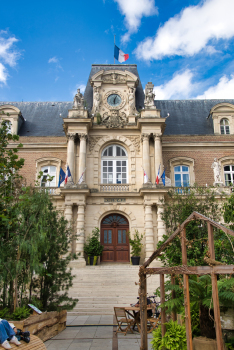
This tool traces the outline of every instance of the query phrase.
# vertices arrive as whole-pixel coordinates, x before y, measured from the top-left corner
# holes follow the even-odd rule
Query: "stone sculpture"
[[[156,105],[155,107],[154,102],[155,95],[153,91],[154,85],[150,82],[146,84],[145,91],[145,99],[144,104],[146,109],[156,109]]]
[[[77,92],[75,96],[74,95],[73,109],[83,108],[84,106],[84,99],[82,93],[80,93],[80,89],[77,89]]]
[[[214,162],[212,164],[211,168],[213,169],[214,175],[214,185],[221,184],[223,184],[221,178],[221,166],[218,160],[216,159],[218,158],[214,158]]]
[[[135,88],[129,88],[128,100],[129,106],[129,115],[131,115],[135,113]]]
[[[100,106],[100,102],[101,100],[100,95],[98,89],[98,87],[95,88],[93,103],[93,110],[94,114],[99,113]]]

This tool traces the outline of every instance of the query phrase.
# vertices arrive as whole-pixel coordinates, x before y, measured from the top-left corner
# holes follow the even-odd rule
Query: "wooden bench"
[[[46,347],[41,339],[34,335],[30,335],[30,341],[31,342],[27,343],[21,340],[21,345],[19,346],[14,345],[16,344],[10,343],[12,349],[25,350],[46,350]],[[3,349],[1,346],[0,349]]]

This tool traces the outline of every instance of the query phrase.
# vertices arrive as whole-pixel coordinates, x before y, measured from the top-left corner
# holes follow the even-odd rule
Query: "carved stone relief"
[[[76,135],[76,133],[67,133],[66,137],[67,135],[67,140],[73,140],[74,142]]]
[[[128,123],[128,118],[127,118],[125,113],[124,112],[120,112],[116,110],[112,110],[109,112],[104,113],[102,120],[102,124],[106,125],[106,127],[111,128],[115,128],[122,127]]]
[[[99,113],[100,109],[101,98],[98,87],[95,87],[95,88],[93,96],[93,110],[94,114]]]
[[[89,149],[90,153],[92,152],[96,144],[102,137],[100,136],[93,136],[89,137]]]
[[[139,153],[140,151],[140,137],[136,136],[127,136],[128,139],[130,139],[135,148],[136,152]]]
[[[221,165],[219,161],[218,162],[217,158],[214,158],[214,162],[212,164],[211,168],[213,169],[214,175],[214,186],[217,185],[223,185],[223,183],[221,177]]]
[[[127,80],[128,79],[124,76],[114,73],[111,74],[103,75],[102,80],[104,83],[111,83],[115,85],[115,84],[120,83],[125,83]]]

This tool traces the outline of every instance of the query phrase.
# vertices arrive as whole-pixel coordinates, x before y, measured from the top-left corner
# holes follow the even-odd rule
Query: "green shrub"
[[[173,322],[172,319],[169,323],[165,323],[166,328],[166,332],[164,337],[162,337],[161,330],[161,326],[159,326],[157,330],[153,331],[153,339],[151,342],[153,350],[183,350],[187,350],[186,330],[184,325],[178,325],[177,321]]]
[[[89,237],[84,245],[84,251],[87,255],[88,257],[93,256],[100,256],[102,253],[104,247],[100,242],[100,231],[96,226],[96,228],[92,230],[92,235]]]
[[[11,314],[11,318],[14,320],[20,320],[26,318],[30,316],[31,310],[25,306],[21,307],[19,307],[15,309],[15,311]]]
[[[0,318],[3,319],[9,319],[10,317],[10,310],[7,308],[3,308],[5,309],[0,310]]]
[[[141,242],[143,238],[143,237],[142,233],[141,236],[138,231],[139,230],[135,230],[135,234],[133,235],[133,239],[131,238],[129,234],[128,233],[129,238],[129,242],[132,248],[132,256],[140,256],[141,251],[143,244]]]

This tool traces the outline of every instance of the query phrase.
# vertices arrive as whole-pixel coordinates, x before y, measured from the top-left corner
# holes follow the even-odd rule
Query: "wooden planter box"
[[[9,321],[13,323],[16,327],[24,331],[29,331],[31,335],[36,335],[44,342],[49,339],[53,337],[59,333],[66,328],[67,312],[68,311],[64,310],[59,312],[55,311],[49,312],[45,312],[39,315],[32,315],[26,319],[19,321]]]

